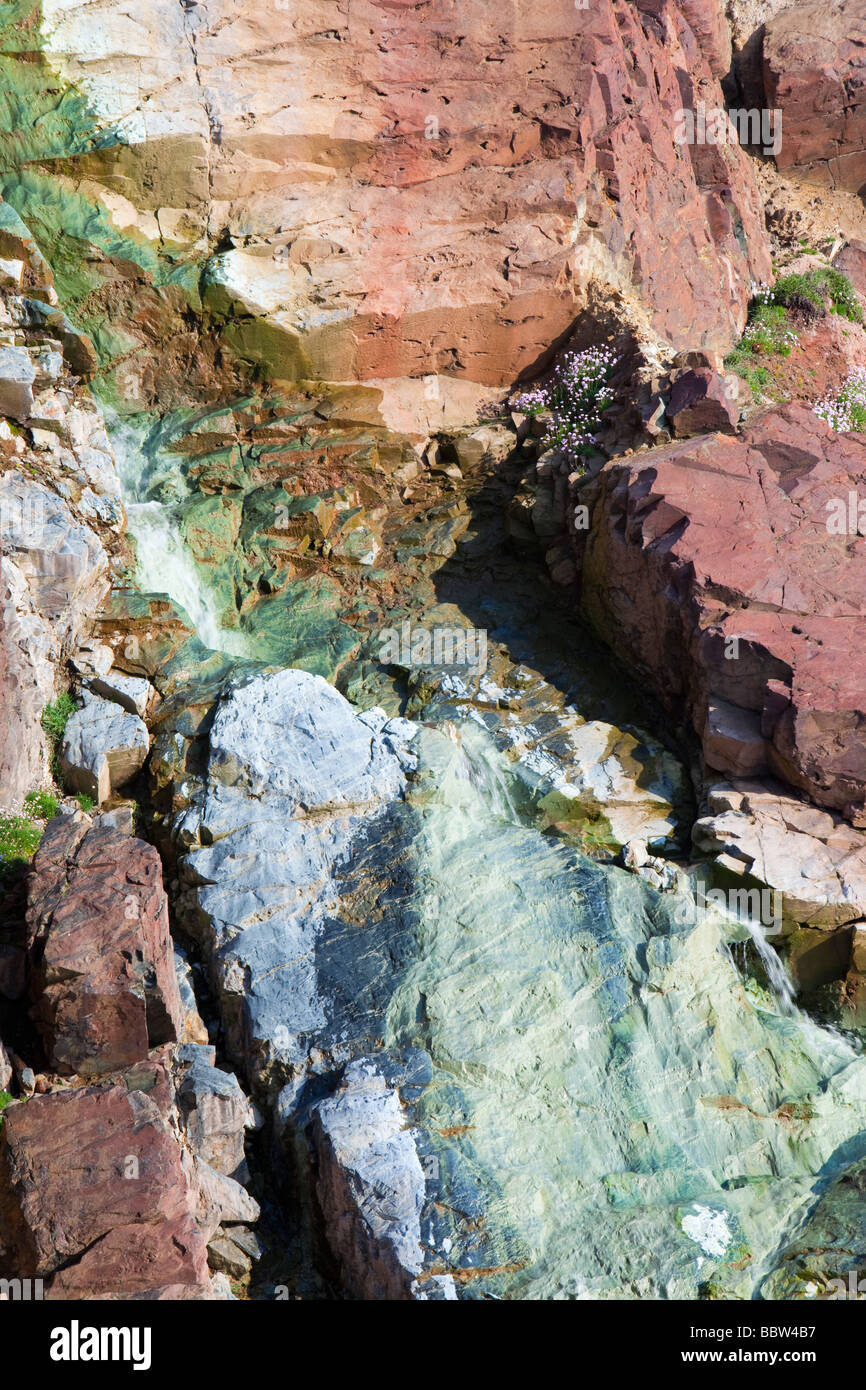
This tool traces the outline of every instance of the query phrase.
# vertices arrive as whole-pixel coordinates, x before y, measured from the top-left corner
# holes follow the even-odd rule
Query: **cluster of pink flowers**
[[[548,409],[551,415],[551,424],[542,442],[542,448],[560,448],[573,458],[585,457],[593,451],[603,411],[614,401],[607,387],[617,361],[614,352],[606,347],[566,352],[558,361],[546,383],[522,394],[515,401],[516,408],[529,414],[537,415]]]
[[[814,413],[824,420],[838,433],[853,431],[863,432],[866,427],[866,367],[855,367],[848,375],[836,396],[826,396],[812,406]]]

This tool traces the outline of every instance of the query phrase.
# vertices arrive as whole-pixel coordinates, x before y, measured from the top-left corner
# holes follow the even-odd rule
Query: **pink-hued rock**
[[[113,829],[103,829],[81,813],[52,820],[36,855],[28,884],[28,932],[32,955],[35,1013],[52,1065],[58,1072],[92,1079],[145,1057],[149,1048],[179,1038],[184,1028],[159,857],[153,847]]]
[[[4,1228],[7,1263],[17,1277],[53,1277],[45,1295],[50,1298],[157,1296],[167,1286],[206,1290],[208,1286],[206,1242],[194,1221],[195,1200],[182,1161],[182,1152],[164,1115],[150,1094],[116,1085],[55,1092],[6,1109],[0,1139],[0,1223]]]
[[[50,20],[52,58],[76,87],[123,93],[122,126],[137,131],[137,158],[124,160],[124,228],[152,238],[157,223],[187,245],[221,227],[226,248],[211,258],[204,283],[206,304],[226,325],[230,349],[277,377],[367,381],[417,388],[412,408],[435,414],[460,383],[499,388],[534,368],[585,309],[603,299],[675,347],[726,350],[741,330],[751,280],[769,280],[770,264],[759,197],[749,160],[736,145],[680,147],[675,140],[676,112],[700,101],[710,110],[725,108],[717,75],[726,68],[729,43],[720,0],[546,0],[546,4],[496,7],[487,0],[431,0],[423,6],[362,0],[334,7],[310,0],[275,7],[272,0],[223,0],[217,8],[158,0],[119,19],[114,3],[99,0],[55,13]],[[143,341],[138,360],[147,379],[178,366],[165,305],[146,308],[125,325]],[[116,165],[109,155],[86,159],[87,197],[97,197],[101,179],[115,204]],[[439,374],[439,395],[424,398],[422,376]],[[92,104],[108,125],[117,118],[101,97]],[[152,336],[162,333],[166,351],[160,357]]]
[[[741,777],[768,769],[818,802],[861,820],[866,784],[866,544],[857,534],[836,534],[828,522],[851,497],[866,499],[866,436],[837,435],[802,404],[793,403],[757,416],[734,439],[716,435],[682,441],[608,464],[581,496],[592,508],[584,555],[581,603],[597,630],[653,687],[668,709],[686,708],[712,768]]]
[[[851,240],[837,255],[834,262],[835,267],[845,273],[849,278],[860,296],[866,300],[866,243],[859,240]]]
[[[737,379],[733,374],[727,379],[707,368],[699,368],[685,372],[675,380],[666,412],[674,436],[682,437],[716,431],[735,433],[739,415]]]
[[[724,77],[730,69],[732,56],[731,34],[725,13],[724,0],[679,0],[680,10],[696,37],[702,52],[712,72],[718,77]]]
[[[859,193],[866,183],[866,0],[839,0],[829,5],[822,0],[794,4],[768,23],[762,47],[766,104],[783,112],[782,145],[775,159],[779,168],[795,170],[809,182]]]

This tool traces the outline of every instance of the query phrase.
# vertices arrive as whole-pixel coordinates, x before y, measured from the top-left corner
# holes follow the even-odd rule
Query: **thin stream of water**
[[[138,437],[133,429],[105,410],[129,524],[129,531],[135,542],[137,584],[143,593],[165,594],[188,615],[200,640],[213,650],[236,656],[249,656],[249,644],[245,635],[222,626],[214,599],[192,554],[182,538],[177,504],[148,497],[148,466]],[[163,480],[163,489],[181,501],[189,491],[179,466],[175,463],[168,478]]]

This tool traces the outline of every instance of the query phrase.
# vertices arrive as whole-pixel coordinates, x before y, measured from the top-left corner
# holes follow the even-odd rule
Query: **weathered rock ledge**
[[[597,630],[624,663],[641,672],[668,710],[686,709],[710,768],[735,776],[755,777],[771,772],[821,805],[839,810],[857,823],[866,817],[864,673],[860,654],[866,644],[866,554],[856,530],[838,534],[828,522],[866,483],[866,437],[837,434],[802,404],[793,403],[757,416],[735,436],[706,435],[610,462],[590,484],[578,484],[572,500],[592,508],[589,529],[574,532],[581,559],[581,605]]]

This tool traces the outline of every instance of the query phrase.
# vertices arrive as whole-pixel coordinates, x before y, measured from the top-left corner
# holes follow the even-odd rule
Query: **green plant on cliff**
[[[756,401],[760,400],[771,380],[771,373],[762,363],[762,359],[789,356],[798,337],[792,326],[788,309],[783,305],[769,301],[773,292],[761,287],[750,304],[746,328],[740,341],[725,359],[725,366],[738,373],[748,384]]]
[[[4,1090],[0,1090],[0,1127],[2,1127],[3,1119],[3,1112],[5,1108],[13,1099],[12,1095]]]
[[[58,799],[50,792],[42,790],[29,792],[24,802],[24,812],[32,820],[48,820],[57,814],[58,806]]]
[[[46,824],[58,811],[58,800],[50,791],[30,791],[26,797],[20,814],[0,813],[0,881],[19,871],[29,862],[39,845]]]
[[[51,746],[51,769],[56,782],[60,782],[59,749],[69,719],[76,708],[75,701],[68,692],[62,692],[55,702],[47,704],[42,711],[41,724]]]
[[[771,292],[772,304],[792,308],[802,308],[805,304],[820,311],[829,303],[831,311],[853,322],[863,322],[863,310],[853,285],[845,274],[831,266],[815,267],[804,273],[787,275],[777,281]]]
[[[848,277],[828,264],[805,272],[789,274],[778,279],[772,288],[764,285],[755,287],[743,336],[725,360],[725,365],[740,375],[749,385],[756,401],[760,400],[772,382],[772,375],[761,360],[789,356],[797,341],[796,324],[830,311],[856,323],[863,322],[863,309]]]

